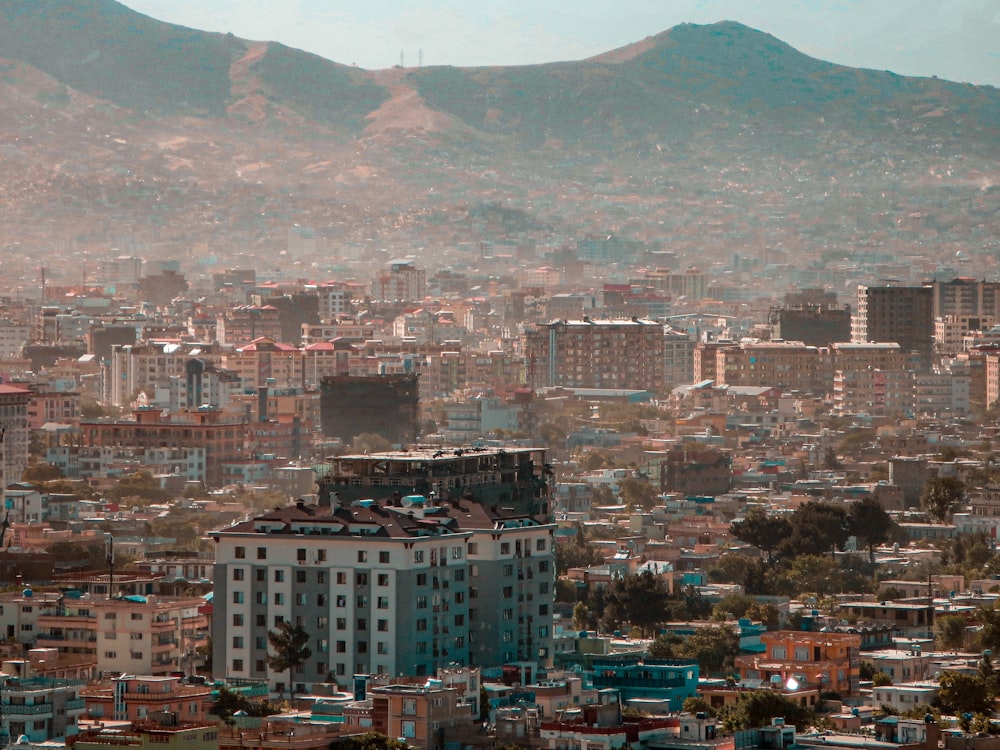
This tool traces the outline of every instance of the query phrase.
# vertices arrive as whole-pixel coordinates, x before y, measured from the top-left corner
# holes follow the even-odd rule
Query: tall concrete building
[[[415,267],[407,261],[395,260],[389,263],[388,267],[379,272],[373,280],[371,294],[372,300],[387,302],[405,302],[420,301],[426,294],[426,271]]]
[[[28,390],[8,385],[0,385],[0,457],[2,457],[2,469],[0,490],[9,484],[19,481],[28,461],[29,444],[28,409],[32,394]]]
[[[648,390],[657,391],[663,387],[664,359],[664,336],[662,323],[642,319],[620,320],[599,320],[585,317],[581,320],[559,321],[538,325],[525,331],[523,338],[528,384],[533,387],[569,387]]]
[[[380,434],[392,443],[404,446],[415,441],[419,431],[418,418],[419,391],[417,373],[362,376],[340,375],[323,377],[320,384],[320,417],[323,434],[338,438],[348,443],[361,433]]]
[[[966,277],[958,277],[950,281],[933,281],[928,284],[933,294],[933,314],[935,318],[951,316],[958,317],[983,317],[995,320],[1000,319],[1000,282],[980,280]]]
[[[929,286],[863,286],[858,286],[858,299],[856,312],[852,320],[852,342],[897,342],[902,350],[919,352],[925,366],[929,366],[930,356],[933,350],[934,322],[934,290]]]
[[[554,569],[553,526],[541,518],[494,509],[468,500],[438,503],[414,494],[383,503],[366,499],[347,505],[307,505],[300,502],[211,534],[216,544],[213,649],[216,673],[233,678],[267,679],[275,692],[310,690],[314,683],[364,674],[432,676],[437,668],[452,665],[500,666],[506,664],[546,665],[551,664]],[[274,672],[267,666],[268,632],[282,622],[293,622],[309,633],[310,658],[291,674]]]

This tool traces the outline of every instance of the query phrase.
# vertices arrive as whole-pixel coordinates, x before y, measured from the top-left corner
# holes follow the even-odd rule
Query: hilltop
[[[805,248],[916,241],[929,224],[947,252],[980,248],[993,235],[1000,135],[1000,90],[840,66],[808,57],[770,35],[728,21],[706,26],[683,25],[587,60],[521,67],[362,70],[270,42],[258,42],[161,23],[110,0],[0,0],[0,164],[1,237],[28,250],[131,245],[153,255],[201,246],[225,252],[280,249],[291,224],[313,227],[336,243],[378,237],[386,242],[440,243],[487,238],[474,209],[500,201],[532,217],[527,225],[547,228],[536,241],[557,242],[593,231],[617,231],[721,257],[735,244],[747,255],[776,244],[805,243]]]

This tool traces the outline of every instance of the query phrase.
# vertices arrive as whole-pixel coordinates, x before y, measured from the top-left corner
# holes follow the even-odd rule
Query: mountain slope
[[[333,239],[366,244],[382,236],[431,247],[518,234],[513,225],[494,222],[474,206],[502,206],[527,217],[519,226],[546,227],[528,240],[558,246],[587,232],[616,233],[692,249],[694,261],[781,246],[811,248],[902,248],[938,242],[952,253],[994,247],[1000,226],[994,186],[1000,184],[1000,90],[849,68],[812,59],[769,35],[736,24],[684,25],[588,60],[522,67],[360,70],[270,42],[256,42],[164,24],[109,0],[0,0],[0,241],[25,248],[135,246],[170,253],[198,246],[236,252],[283,247],[291,225],[311,227]]]

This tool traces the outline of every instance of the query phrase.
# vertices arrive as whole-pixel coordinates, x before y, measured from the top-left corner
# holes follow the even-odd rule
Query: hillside
[[[890,248],[913,241],[942,243],[942,253],[982,248],[998,227],[993,186],[1000,180],[1000,90],[838,66],[805,56],[772,36],[735,23],[683,25],[588,60],[522,67],[361,70],[270,42],[256,42],[164,24],[109,0],[0,0],[0,226],[0,236],[9,248],[98,247],[116,243],[166,255],[196,245],[227,251],[281,248],[290,225],[311,226],[335,242],[377,237],[413,245],[502,238],[510,229],[483,224],[473,207],[504,201],[544,230],[533,241],[558,242],[590,232],[617,231],[722,258],[734,247],[751,256],[774,244],[795,243],[815,252],[856,245]]]

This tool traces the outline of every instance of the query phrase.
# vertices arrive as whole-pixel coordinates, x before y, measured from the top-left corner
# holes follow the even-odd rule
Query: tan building
[[[861,638],[858,634],[798,631],[777,631],[762,634],[761,641],[765,649],[763,654],[739,655],[734,662],[742,680],[760,680],[766,683],[797,689],[802,688],[837,692],[844,696],[859,695]]]
[[[535,387],[569,387],[652,390],[657,391],[663,387],[664,353],[663,325],[653,321],[640,319],[626,320],[600,320],[585,318],[577,321],[560,321],[538,325],[525,331],[523,341],[528,385]]]
[[[173,599],[134,595],[109,599],[84,597],[59,601],[47,607],[38,619],[37,646],[47,648],[54,648],[64,653],[88,654],[96,657],[98,671],[134,674],[165,675],[175,671],[194,671],[197,648],[207,646],[210,624],[209,609],[201,597],[184,597]]]
[[[179,721],[200,723],[209,720],[207,709],[212,700],[212,688],[206,685],[183,685],[179,676],[155,676],[126,674],[117,678],[91,685],[83,689],[81,694],[85,702],[87,715],[92,718],[122,721],[143,721],[158,713],[175,713]]]
[[[732,346],[719,348],[716,352],[715,383],[736,386],[765,386],[778,388],[784,391],[795,391],[820,395],[828,392],[832,379],[826,350],[792,341],[748,341]]]

